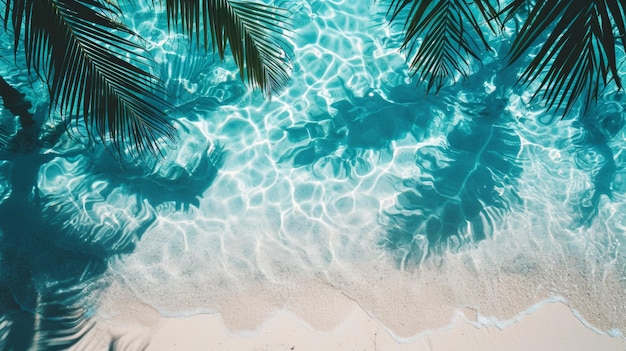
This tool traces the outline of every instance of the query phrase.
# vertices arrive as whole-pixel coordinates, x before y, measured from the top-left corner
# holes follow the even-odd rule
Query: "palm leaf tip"
[[[186,1],[176,0],[166,0],[168,23],[180,24],[181,29],[198,43],[202,42],[207,50],[210,45],[219,55],[223,60],[228,47],[236,64],[240,71],[241,78],[248,81],[251,86],[259,88],[268,96],[283,89],[288,84],[291,68],[289,38],[291,34],[291,23],[286,10],[256,2],[248,1],[219,0]]]

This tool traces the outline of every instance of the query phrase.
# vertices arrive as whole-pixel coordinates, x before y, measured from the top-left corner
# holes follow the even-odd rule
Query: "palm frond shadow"
[[[199,54],[196,49],[186,50],[186,56],[179,53],[167,55],[166,63],[161,66],[161,73],[168,93],[167,98],[172,107],[169,113],[176,116],[182,116],[193,121],[197,120],[204,112],[216,110],[224,105],[233,105],[240,101],[246,94],[245,84],[235,78],[220,76],[217,63]]]
[[[490,92],[450,88],[444,91],[455,117],[447,116],[447,118],[463,117],[446,131],[444,143],[421,146],[416,153],[417,177],[404,179],[395,203],[380,217],[385,229],[379,244],[390,252],[402,269],[419,264],[429,258],[441,259],[447,252],[459,252],[491,236],[509,210],[523,203],[516,191],[517,180],[523,172],[520,156],[522,145],[521,137],[514,130],[514,123],[507,109],[512,88],[509,84],[513,70],[499,70],[504,63],[496,61],[479,72],[479,76],[489,76],[496,89]]]
[[[480,241],[490,237],[493,230],[511,206],[519,201],[511,186],[522,170],[519,164],[518,155],[521,149],[520,137],[509,126],[500,123],[498,112],[486,108],[481,104],[468,104],[464,108],[470,120],[460,123],[447,136],[447,146],[421,147],[417,154],[416,164],[422,169],[422,177],[418,179],[405,179],[404,186],[409,189],[398,194],[395,207],[387,213],[386,233],[381,244],[397,256],[401,268],[422,262],[426,257],[443,254],[449,251],[457,252],[466,244]],[[490,109],[497,103],[492,101]]]
[[[0,94],[4,107],[15,116],[19,117],[20,123],[26,128],[30,128],[34,122],[33,119],[33,115],[30,111],[32,104],[25,98],[25,94],[22,93],[10,84],[4,78],[0,76]],[[17,133],[16,130],[17,128],[15,120],[7,121],[0,117],[0,151],[8,149],[15,146],[12,141],[15,137]],[[4,125],[6,121],[14,125]]]
[[[385,97],[376,92],[372,92],[362,97],[354,95],[346,88],[346,98],[335,102],[329,106],[329,112],[311,116],[311,119],[283,127],[284,137],[278,148],[283,150],[278,162],[291,162],[294,167],[312,167],[316,174],[337,178],[363,175],[374,169],[367,159],[367,151],[384,152],[389,149],[391,142],[406,137],[409,133],[417,140],[423,139],[434,114],[418,108],[424,101],[412,86],[402,85],[392,88]]]
[[[150,207],[157,208],[163,205],[173,204],[175,210],[189,210],[190,206],[199,207],[199,201],[204,192],[213,184],[229,153],[220,142],[211,142],[203,138],[194,127],[181,120],[177,125],[177,131],[182,142],[177,149],[169,150],[161,160],[152,159],[148,162],[132,158],[121,164],[118,159],[107,153],[100,152],[98,157],[90,158],[83,158],[79,160],[80,166],[76,171],[84,174],[89,174],[92,180],[80,184],[89,188],[89,183],[95,179],[107,184],[103,193],[107,194],[115,189],[124,189],[123,191],[136,197],[137,202],[146,201]],[[56,193],[50,195],[57,198]],[[60,197],[66,196],[61,193]],[[79,189],[75,190],[80,193]]]
[[[13,159],[10,196],[0,203],[0,299],[2,310],[0,329],[0,350],[42,349],[63,350],[81,341],[93,324],[86,311],[95,308],[85,304],[85,298],[103,284],[99,279],[106,270],[109,258],[133,252],[136,242],[156,219],[152,206],[175,200],[179,208],[197,204],[197,195],[210,185],[223,161],[224,153],[220,146],[211,150],[201,162],[197,173],[189,174],[182,173],[176,178],[155,179],[153,185],[141,187],[146,180],[130,177],[126,179],[114,178],[113,172],[91,176],[88,184],[101,183],[108,176],[108,188],[96,189],[95,198],[86,193],[86,183],[72,190],[86,196],[84,205],[94,213],[85,212],[85,208],[75,208],[78,202],[65,194],[44,194],[35,198],[29,196],[37,180],[39,171],[42,167],[44,176],[58,168],[59,157],[52,158],[35,155]],[[147,203],[143,203],[137,195],[122,199],[121,209],[107,211],[107,217],[115,217],[113,221],[95,215],[98,207],[123,195],[115,189],[123,186],[142,190]],[[132,343],[123,347],[129,349],[142,346]]]
[[[59,228],[44,223],[38,201],[29,199],[21,186],[14,184],[11,195],[0,204],[0,258],[2,265],[0,272],[0,304],[2,312],[0,327],[0,350],[19,350],[36,349],[65,350],[80,340],[91,327],[86,311],[78,302],[93,283],[93,279],[103,273],[106,268],[105,259],[99,255],[91,255],[65,248],[63,241],[50,240],[60,235],[47,236],[55,233]],[[34,172],[38,171],[37,162],[32,162],[30,167],[18,166],[19,171],[23,172],[30,168]],[[26,178],[33,178],[26,174],[21,174]]]
[[[10,140],[11,142],[12,136],[12,131],[11,131],[7,128],[1,125],[0,126],[0,150],[4,150],[8,149],[9,145]]]
[[[107,351],[142,351],[148,348],[149,340],[135,339],[131,340],[127,340],[120,337],[114,337]]]
[[[30,141],[34,146],[31,152],[26,153],[20,148],[1,151],[0,175],[2,196],[0,202],[0,350],[51,349],[64,350],[80,342],[92,326],[89,315],[95,306],[87,305],[103,282],[99,279],[107,269],[110,258],[132,252],[137,241],[156,219],[154,207],[166,202],[175,202],[178,209],[198,204],[198,196],[211,185],[224,161],[225,153],[222,146],[214,145],[203,155],[198,157],[195,168],[189,169],[175,164],[165,169],[151,169],[151,174],[139,166],[122,176],[110,165],[120,167],[118,160],[102,149],[102,157],[94,159],[75,151],[41,153],[42,140],[60,138],[60,133]],[[40,131],[42,116],[34,116],[33,130]],[[142,346],[132,343],[125,345],[125,349]],[[57,186],[62,179],[71,180],[63,186]],[[90,170],[101,172],[89,175]],[[98,210],[104,209],[105,217]],[[15,145],[14,139],[8,145]]]
[[[30,349],[41,350],[66,350],[77,344],[92,328],[93,324],[86,315],[85,309],[56,302],[46,302],[45,298],[41,298],[37,306],[37,310],[32,312],[9,306],[4,316],[0,316],[0,325],[4,325],[0,330],[1,341],[0,346],[1,350],[26,350]],[[60,300],[56,296],[53,300]]]
[[[568,202],[577,213],[574,219],[576,224],[589,227],[597,215],[603,195],[609,200],[613,200],[613,185],[618,168],[615,155],[610,143],[626,124],[626,119],[620,111],[608,109],[601,111],[596,108],[592,108],[591,112],[596,112],[597,116],[593,118],[584,118],[573,125],[578,128],[578,133],[572,137],[576,163],[579,169],[589,173],[591,180],[591,187],[583,190],[581,194],[572,194]]]
[[[65,350],[80,340],[91,327],[85,306],[81,306],[80,300],[93,286],[97,277],[106,270],[106,260],[110,253],[94,250],[90,252],[83,247],[66,245],[72,241],[60,234],[64,228],[53,225],[44,219],[41,200],[36,187],[40,166],[50,161],[55,156],[38,154],[37,150],[27,153],[3,151],[3,157],[8,156],[2,165],[11,165],[0,169],[7,180],[8,196],[3,196],[0,202],[0,263],[0,350],[23,350],[34,349]]]
[[[0,76],[0,96],[2,99],[4,106],[15,116],[19,116],[21,120],[26,123],[30,120],[32,120],[32,114],[30,110],[32,106],[31,102],[25,99],[25,95],[9,84],[4,78]]]

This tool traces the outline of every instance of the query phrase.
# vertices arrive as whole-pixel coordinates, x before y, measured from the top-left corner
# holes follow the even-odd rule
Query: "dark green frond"
[[[499,10],[500,0],[494,0],[495,3],[489,0],[476,0],[473,2],[478,9],[483,19],[492,31],[492,32],[496,33],[497,31],[496,25],[500,25],[500,8]]]
[[[481,21],[485,23],[495,32],[492,21],[497,21],[497,1],[496,6],[487,0],[479,0],[470,3],[464,0],[445,0],[437,1],[415,0],[392,0],[389,9],[392,22],[398,19],[403,11],[409,11],[404,24],[405,38],[401,48],[407,51],[412,58],[409,64],[412,73],[417,75],[420,82],[427,81],[427,90],[433,89],[437,91],[447,83],[454,80],[458,74],[465,76],[469,74],[472,59],[479,60],[479,52],[482,46],[489,51],[490,47],[483,33],[478,19],[475,13],[480,13]],[[475,38],[481,41],[481,45],[476,42]]]
[[[536,45],[543,44],[521,76],[519,81],[524,85],[539,80],[540,84],[534,95],[544,100],[548,108],[564,112],[564,116],[570,112],[580,98],[582,98],[585,109],[596,100],[603,89],[613,79],[618,88],[622,87],[616,60],[616,39],[613,28],[623,37],[626,33],[624,17],[625,5],[622,1],[612,0],[575,1],[541,0],[534,5],[511,48],[509,61],[514,62]],[[523,5],[523,1],[517,1],[508,10],[513,12]],[[546,41],[542,44],[540,39],[545,33],[549,33]]]
[[[503,25],[508,22],[514,19],[516,15],[520,14],[524,10],[528,10],[532,8],[532,5],[529,0],[511,0],[498,14],[498,18],[500,18],[500,23]]]
[[[48,86],[53,105],[59,108],[61,113],[76,121],[82,118],[91,136],[110,142],[119,153],[126,145],[132,145],[137,154],[149,153],[159,154],[163,138],[173,138],[173,127],[169,124],[163,111],[163,90],[158,79],[149,72],[151,63],[140,46],[132,41],[133,34],[123,25],[111,19],[117,8],[101,1],[91,0],[8,0],[6,5],[5,24],[10,21],[15,32],[15,39],[17,45],[22,33],[28,70],[33,70],[43,77]]]
[[[288,27],[289,19],[285,11],[279,8],[249,1],[217,0],[166,0],[168,23],[180,24],[182,30],[207,48],[211,45],[223,60],[228,44],[241,74],[242,79],[246,78],[251,85],[259,88],[268,95],[284,88],[289,79],[290,61],[286,52],[287,44],[283,37],[291,31]]]

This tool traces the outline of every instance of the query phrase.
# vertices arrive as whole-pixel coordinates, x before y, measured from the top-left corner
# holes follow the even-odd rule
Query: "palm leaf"
[[[539,44],[544,33],[549,33],[542,46],[519,78],[519,83],[528,84],[538,80],[540,83],[532,98],[539,97],[544,100],[549,109],[562,110],[565,117],[582,97],[585,112],[591,103],[595,102],[601,92],[612,79],[620,90],[622,86],[618,71],[615,46],[617,41],[613,30],[614,26],[621,37],[626,36],[626,26],[623,15],[626,9],[623,1],[613,0],[576,1],[549,0],[539,0],[532,8],[519,33],[513,42],[509,55],[509,63],[517,61],[535,45]],[[517,0],[510,4],[505,10],[509,19],[525,5],[525,1]]]
[[[182,30],[207,48],[210,40],[213,50],[217,51],[223,60],[228,44],[240,72],[242,79],[246,78],[253,87],[258,87],[267,95],[280,90],[286,85],[289,78],[290,61],[286,51],[288,45],[283,36],[289,32],[288,24],[289,20],[285,11],[279,8],[249,1],[217,0],[165,0],[168,19],[168,24],[179,24]]]
[[[401,49],[407,51],[409,56],[413,56],[409,64],[411,72],[417,76],[420,82],[427,82],[427,90],[439,90],[447,83],[454,80],[456,75],[467,76],[470,71],[471,59],[479,60],[480,45],[476,42],[475,38],[479,39],[485,49],[489,50],[490,46],[482,32],[481,25],[474,14],[477,10],[493,32],[497,28],[492,24],[492,20],[498,21],[498,12],[490,0],[480,0],[469,3],[464,0],[445,0],[437,1],[415,0],[392,0],[388,11],[392,23],[402,17],[404,11],[408,11],[404,25],[405,37]]]
[[[158,79],[150,73],[151,62],[141,47],[132,41],[133,33],[124,26],[112,19],[117,8],[108,2],[90,0],[6,0],[5,28],[10,21],[15,33],[15,43],[16,51],[22,34],[25,51],[27,67],[43,77],[47,83],[53,104],[60,109],[61,114],[70,116],[69,121],[78,121],[82,118],[91,138],[110,141],[119,154],[128,145],[134,146],[132,153],[140,154],[149,153],[155,155],[160,153],[162,138],[173,138],[173,128],[168,122],[162,108],[165,104],[163,98],[163,90]]]

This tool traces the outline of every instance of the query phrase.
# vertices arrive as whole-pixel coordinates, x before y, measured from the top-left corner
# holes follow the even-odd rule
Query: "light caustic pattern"
[[[300,283],[316,281],[351,296],[400,335],[420,332],[418,323],[445,323],[456,305],[470,306],[507,319],[540,300],[560,294],[599,328],[622,327],[625,304],[626,184],[623,98],[609,91],[592,112],[601,116],[592,122],[555,121],[529,100],[529,92],[514,87],[515,75],[494,53],[465,80],[434,95],[424,94],[410,78],[399,45],[399,30],[385,24],[383,7],[359,1],[298,1],[288,3],[295,27],[292,80],[284,92],[267,100],[246,88],[228,58],[221,66],[212,60],[192,60],[181,53],[188,44],[185,38],[167,34],[164,18],[152,9],[134,8],[133,26],[145,36],[171,93],[180,137],[178,146],[145,179],[131,166],[121,175],[112,174],[112,160],[87,153],[57,158],[40,168],[39,188],[47,202],[45,213],[91,231],[92,240],[124,247],[125,254],[112,261],[106,281],[129,288],[140,300],[171,316],[220,309],[230,301],[251,291],[278,308],[290,302]],[[396,309],[405,320],[398,320],[391,311]]]

